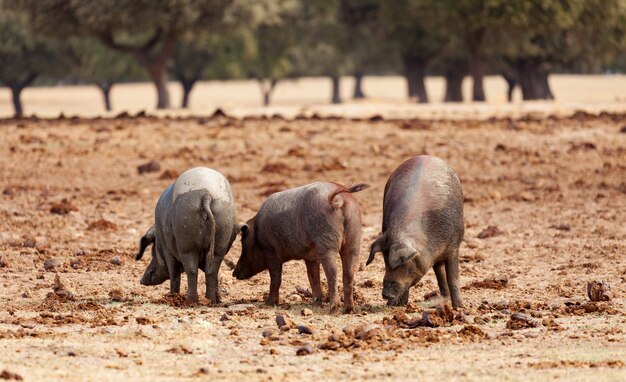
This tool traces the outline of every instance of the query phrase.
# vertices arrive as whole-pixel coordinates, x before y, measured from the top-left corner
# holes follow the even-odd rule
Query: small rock
[[[229,321],[232,319],[225,313],[220,317],[220,321]]]
[[[299,334],[305,334],[312,335],[313,333],[313,332],[309,327],[302,325],[298,325],[297,328]]]
[[[9,380],[16,380],[20,381],[24,378],[20,375],[16,373],[11,372],[5,369],[0,373],[0,379]]]
[[[210,373],[210,372],[209,368],[205,367],[203,367],[198,370],[198,374],[205,374],[205,375]]]
[[[138,172],[140,175],[146,173],[153,172],[157,172],[161,169],[160,165],[157,161],[153,160],[152,160],[147,163],[141,165],[137,167]]]
[[[24,298],[30,298],[31,296],[29,292],[28,291],[24,291],[26,292],[23,292],[21,296]]]
[[[378,339],[382,339],[386,338],[386,333],[384,329],[380,325],[376,324],[367,324],[365,325],[361,325],[355,329],[355,335],[357,339],[365,340]]]
[[[313,350],[310,345],[309,346],[308,344],[301,347],[296,351],[296,355],[301,356],[309,355],[313,353]]]
[[[481,239],[489,238],[501,235],[504,233],[496,226],[489,226],[479,233],[477,237]]]
[[[307,288],[301,286],[297,286],[296,289],[297,293],[303,297],[310,298],[314,297],[313,296],[311,291]]]
[[[180,344],[182,345],[177,345],[167,350],[166,351],[170,353],[177,354],[185,354],[183,355],[193,354],[193,350],[184,345]]]
[[[109,261],[111,264],[119,266],[122,265],[122,260],[117,256],[114,257],[109,260]]]
[[[51,271],[60,266],[61,264],[54,258],[45,260],[43,265],[45,270],[47,271]]]
[[[313,315],[313,311],[312,310],[308,308],[305,308],[301,310],[301,315],[307,317],[305,316],[309,316]]]
[[[424,300],[426,301],[430,301],[428,300],[434,299],[439,297],[439,292],[437,291],[433,291],[424,295]]]
[[[136,317],[135,319],[138,325],[149,325],[154,323],[153,320],[147,317]]]
[[[600,280],[595,280],[588,283],[587,286],[587,294],[590,300],[594,302],[609,301],[613,298],[613,294],[610,289],[610,285]]]
[[[178,178],[179,175],[177,171],[175,170],[168,169],[164,171],[163,172],[159,177],[159,179],[164,180],[170,180]]]
[[[51,207],[50,212],[54,214],[65,215],[72,211],[78,211],[78,208],[71,204],[67,199],[63,199],[60,203],[53,204]]]
[[[276,322],[278,326],[281,330],[288,330],[293,328],[297,328],[295,322],[288,317],[284,315],[280,314],[276,314]]]
[[[0,255],[0,268],[4,268],[7,267],[8,263],[6,261],[3,256]]]
[[[101,219],[90,223],[89,224],[87,228],[88,230],[115,231],[117,230],[117,226],[115,223],[108,221],[104,219]]]

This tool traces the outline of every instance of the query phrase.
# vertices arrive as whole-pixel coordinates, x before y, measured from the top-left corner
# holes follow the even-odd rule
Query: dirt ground
[[[469,120],[394,120],[301,119],[159,118],[79,119],[3,121],[0,126],[0,368],[28,380],[180,380],[184,379],[291,380],[322,379],[397,380],[624,380],[626,366],[626,114],[577,115],[570,117]],[[388,176],[405,158],[426,153],[443,158],[457,171],[464,187],[466,236],[461,248],[461,280],[465,309],[450,313],[437,298],[424,297],[437,289],[434,273],[430,272],[412,289],[408,308],[387,308],[381,295],[384,266],[381,257],[357,274],[357,314],[328,315],[328,306],[311,306],[304,263],[291,261],[284,268],[280,307],[266,307],[261,303],[270,286],[267,272],[245,281],[235,280],[227,263],[222,265],[220,279],[224,303],[189,306],[182,298],[167,295],[168,283],[155,287],[140,286],[139,279],[150,257],[134,262],[139,238],[152,223],[155,201],[176,174],[194,166],[208,166],[223,172],[232,183],[239,221],[250,218],[270,193],[318,180],[370,183],[372,187],[355,195],[361,204],[363,220],[362,264],[370,244],[380,231],[383,187]],[[610,284],[611,301],[589,302],[586,283],[596,280]],[[295,324],[307,326],[313,334],[299,334],[296,328],[277,328],[276,314],[287,315]],[[156,160],[161,169],[139,175],[137,166]],[[225,259],[236,263],[241,246],[238,239]],[[296,352],[307,345],[313,354],[298,356]]]

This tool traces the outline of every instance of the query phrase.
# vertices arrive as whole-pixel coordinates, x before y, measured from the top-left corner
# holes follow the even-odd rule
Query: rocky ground
[[[148,380],[211,379],[300,380],[305,378],[348,379],[537,380],[560,378],[571,380],[622,380],[626,369],[626,143],[626,114],[576,114],[570,117],[469,120],[387,120],[305,119],[157,118],[147,117],[107,119],[7,120],[0,123],[0,359],[0,378],[87,380],[118,379]],[[380,258],[357,274],[356,315],[328,315],[328,306],[311,306],[304,263],[294,262],[285,265],[279,307],[266,307],[261,303],[270,286],[267,272],[244,282],[233,279],[229,265],[236,263],[241,246],[238,239],[222,267],[220,279],[224,304],[212,307],[207,301],[191,306],[180,296],[167,296],[168,286],[144,287],[138,281],[150,257],[134,262],[139,238],[153,222],[153,208],[160,193],[180,173],[193,166],[209,166],[227,175],[234,190],[239,220],[249,219],[271,192],[319,180],[371,183],[372,187],[356,195],[363,212],[362,264],[371,242],[380,232],[383,187],[388,176],[405,158],[426,153],[443,158],[457,171],[464,187],[466,236],[461,248],[461,285],[466,307],[454,312],[437,296],[435,275],[431,272],[412,290],[409,306],[401,309],[386,307],[381,295],[384,264]],[[143,175],[137,167],[155,161]],[[595,280],[590,296],[586,287]]]

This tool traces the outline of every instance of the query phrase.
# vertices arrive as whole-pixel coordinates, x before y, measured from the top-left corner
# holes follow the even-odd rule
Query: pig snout
[[[402,287],[399,282],[385,280],[383,283],[383,288],[382,295],[385,300],[387,300],[387,304],[391,306],[399,306],[406,305],[408,302],[409,292],[408,294],[408,289]]]

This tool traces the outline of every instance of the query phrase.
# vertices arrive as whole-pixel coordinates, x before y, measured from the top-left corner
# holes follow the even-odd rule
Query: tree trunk
[[[181,105],[181,107],[185,109],[188,108],[189,104],[189,99],[191,91],[192,91],[193,87],[197,81],[197,79],[180,79],[181,85],[182,85],[183,93]]]
[[[35,80],[38,75],[35,73],[29,73],[23,80],[19,81],[12,81],[5,84],[11,89],[13,106],[14,106],[14,118],[21,118],[23,115],[23,109],[21,99],[21,94],[24,88],[30,85]]]
[[[428,98],[425,83],[426,68],[429,60],[416,58],[405,55],[403,58],[405,74],[405,78],[407,79],[408,91],[409,98],[417,98],[418,102],[423,103],[428,103]]]
[[[548,71],[541,68],[542,61],[538,58],[531,58],[527,59],[520,59],[518,63],[518,70],[523,99],[526,100],[549,99],[554,99],[553,95],[548,82]]]
[[[354,74],[355,83],[354,88],[353,98],[356,99],[361,99],[365,98],[365,95],[362,88],[362,82],[364,75],[362,71],[357,70]]]
[[[110,92],[113,85],[113,83],[99,83],[101,82],[97,83],[98,88],[101,90],[103,97],[106,112],[107,111],[111,111],[112,109],[110,98]]]
[[[508,102],[512,102],[513,91],[517,85],[517,80],[515,76],[507,74],[502,74],[503,77],[507,83],[507,98]]]
[[[332,87],[332,92],[331,103],[334,104],[338,104],[342,103],[340,92],[340,76],[333,75],[332,77],[331,75]]]
[[[454,72],[448,72],[444,75],[446,82],[446,89],[445,93],[444,102],[463,102],[462,85],[465,73],[459,72]]]
[[[14,117],[17,118],[21,118],[23,115],[23,111],[21,99],[21,93],[24,88],[23,86],[17,85],[12,85],[14,86],[10,86],[10,87],[12,94],[12,98],[14,109]]]
[[[269,105],[271,101],[271,96],[279,80],[275,79],[269,79],[267,83],[265,79],[259,79],[259,82],[261,89],[263,100],[263,106],[269,106]]]
[[[484,75],[483,71],[482,52],[482,46],[485,30],[481,29],[468,34],[468,39],[470,74],[471,74],[473,83],[472,88],[472,101],[485,101],[486,99],[484,91],[483,80]]]
[[[152,61],[147,63],[147,69],[149,73],[151,79],[156,88],[157,92],[157,109],[165,109],[170,108],[170,101],[169,92],[167,88],[167,75],[166,66],[165,62],[157,61]]]

